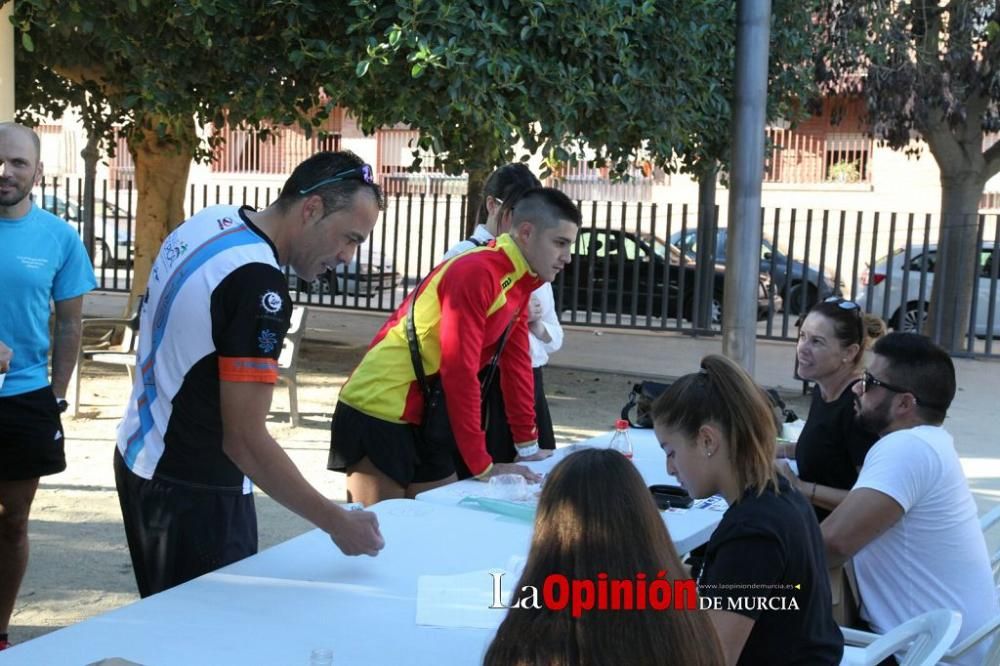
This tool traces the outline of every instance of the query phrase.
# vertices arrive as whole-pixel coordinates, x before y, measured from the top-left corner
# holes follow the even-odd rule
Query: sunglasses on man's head
[[[323,186],[334,183],[350,180],[356,180],[361,181],[367,184],[374,184],[374,178],[372,168],[369,164],[362,164],[362,165],[340,172],[307,188],[300,190],[299,194],[304,195],[314,191]]]

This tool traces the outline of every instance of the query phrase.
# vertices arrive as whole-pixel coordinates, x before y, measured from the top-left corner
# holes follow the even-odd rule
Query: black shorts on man
[[[244,494],[241,487],[222,489],[168,481],[161,478],[145,479],[131,472],[116,447],[114,458],[115,477],[127,540],[140,596],[144,598],[183,583],[254,554],[258,548],[257,522],[253,494]]]
[[[48,386],[26,393],[0,398],[0,481],[16,481],[33,479],[61,472],[66,468],[64,449],[64,434],[60,418],[60,413],[52,388]]]
[[[367,415],[341,401],[336,405],[331,432],[331,447],[328,468],[335,471],[343,471],[367,457],[373,465],[404,488],[412,483],[423,483],[441,480],[456,472],[452,459],[453,451],[425,445],[416,428],[411,424],[389,422]]]

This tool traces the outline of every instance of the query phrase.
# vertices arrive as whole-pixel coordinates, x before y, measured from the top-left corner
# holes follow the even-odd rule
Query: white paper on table
[[[514,591],[515,585],[523,569],[525,558],[514,556],[509,561],[505,569],[480,570],[461,574],[437,576],[429,575],[419,576],[417,583],[417,602],[416,625],[461,628],[497,629],[504,618]],[[494,576],[502,574],[502,600],[505,607],[491,608],[494,604]]]

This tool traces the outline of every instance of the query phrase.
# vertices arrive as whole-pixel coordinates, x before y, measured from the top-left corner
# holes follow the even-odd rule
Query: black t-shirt
[[[864,431],[855,419],[853,381],[835,401],[827,402],[822,398],[819,388],[815,386],[808,418],[796,445],[796,458],[799,476],[802,480],[849,491],[858,479],[858,469],[862,466],[868,451],[878,439],[877,435]],[[816,507],[817,518],[822,521],[830,512]]]
[[[708,543],[698,584],[701,596],[719,601],[717,609],[737,613],[755,620],[737,664],[778,666],[799,664],[813,666],[839,663],[843,652],[843,638],[833,618],[831,593],[822,538],[815,516],[808,502],[782,476],[779,480],[780,493],[770,487],[758,498],[752,489],[728,510]]]

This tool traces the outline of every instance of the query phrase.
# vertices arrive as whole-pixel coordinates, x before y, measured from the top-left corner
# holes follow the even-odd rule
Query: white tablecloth
[[[486,487],[479,481],[465,481],[420,496],[421,501],[389,500],[372,507],[378,515],[387,546],[377,558],[343,556],[324,533],[314,530],[247,559],[157,595],[0,652],[0,666],[84,664],[115,656],[146,665],[307,665],[313,648],[332,648],[336,666],[392,664],[478,664],[495,631],[491,628],[445,628],[417,625],[418,583],[425,576],[482,575],[484,589],[493,589],[488,570],[509,570],[510,563],[527,555],[533,526],[528,522],[454,506],[463,496],[463,489]],[[681,553],[707,540],[723,514],[719,510],[695,509],[666,512],[664,518]],[[633,431],[634,461],[648,483],[675,483],[666,473],[663,456],[650,431]],[[438,581],[424,578],[425,601],[430,597],[447,600]],[[542,472],[552,468],[555,459],[531,464]],[[591,445],[606,445],[609,435],[586,442]],[[503,580],[512,589],[518,575],[513,572]],[[494,610],[498,624],[505,610]],[[481,614],[469,624],[483,624]]]
[[[672,509],[662,513],[678,553],[683,554],[707,542],[720,521],[727,506],[721,496],[695,502],[692,509]],[[667,473],[665,456],[651,429],[629,429],[629,436],[633,445],[633,461],[647,485],[662,484],[678,485],[678,479]],[[457,506],[466,497],[488,496],[490,491],[487,483],[473,479],[467,479],[416,495],[416,500],[447,506]],[[543,474],[550,471],[559,461],[581,447],[607,447],[614,433],[609,433],[580,442],[572,446],[559,448],[552,457],[541,461],[524,463],[534,471]]]
[[[490,514],[406,500],[390,500],[374,506],[387,545],[377,558],[342,556],[324,533],[315,530],[218,571],[149,598],[0,652],[2,666],[84,665],[114,655],[147,665],[269,665],[308,666],[311,649],[332,647],[335,665],[478,664],[494,632],[489,629],[446,629],[416,625],[417,585],[420,575],[443,575],[505,567],[513,555],[526,555],[530,541],[531,526]],[[484,574],[483,588],[491,588],[491,579]]]

